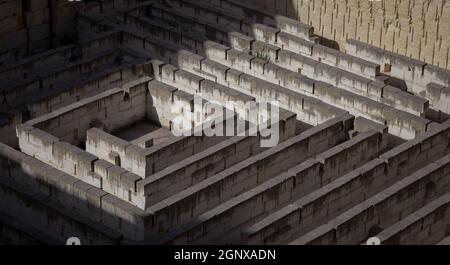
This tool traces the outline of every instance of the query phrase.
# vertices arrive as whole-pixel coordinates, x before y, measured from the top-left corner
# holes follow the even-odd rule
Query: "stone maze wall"
[[[231,0],[204,0],[218,6],[224,6],[236,4],[243,4],[252,9],[256,9],[270,13],[277,13],[300,21],[315,28],[315,34],[322,36],[342,49],[345,49],[347,39],[355,39],[374,46],[445,68],[450,70],[450,20],[449,15],[450,3],[445,0],[434,0],[430,1],[424,0],[413,1],[405,0],[384,0],[380,1],[360,0],[335,0],[331,1],[321,0],[245,0],[241,1]]]
[[[38,53],[50,48],[63,44],[67,44],[70,39],[73,39],[75,33],[73,25],[77,10],[81,7],[81,3],[74,3],[64,0],[8,0],[0,2],[0,23],[1,27],[0,34],[0,62],[7,61],[12,62],[19,57],[25,54],[34,53]]]
[[[42,0],[42,1],[0,1],[0,45],[0,225],[0,241],[12,244],[62,244],[68,237],[77,236],[86,244],[362,244],[375,235],[385,244],[448,244],[450,233],[449,203],[450,189],[450,78],[447,41],[450,33],[446,25],[448,8],[446,1],[337,1],[297,1],[169,0],[133,1],[109,0],[74,3]],[[258,124],[249,111],[267,104],[272,110],[279,105],[279,120],[269,120],[270,129],[278,129],[279,139],[277,146],[262,146],[268,130],[252,134]],[[198,115],[183,132],[198,133],[213,122],[215,131],[226,132],[227,124],[233,133],[220,136],[188,134],[176,137],[171,131],[177,127],[174,117]],[[215,108],[197,111],[199,102]]]

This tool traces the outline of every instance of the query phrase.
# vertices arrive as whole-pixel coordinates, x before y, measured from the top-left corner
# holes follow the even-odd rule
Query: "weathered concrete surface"
[[[448,216],[446,199],[440,196],[449,192],[448,178],[450,71],[408,56],[415,51],[416,40],[420,40],[418,56],[426,56],[432,39],[441,47],[439,34],[446,34],[446,25],[441,25],[448,8],[443,1],[411,1],[408,7],[403,0],[389,2],[345,1],[327,1],[259,1],[270,12],[260,12],[243,5],[255,5],[257,1],[204,0],[128,1],[107,0],[73,3],[48,0],[14,2],[5,0],[0,4],[9,8],[0,11],[0,37],[9,36],[8,48],[0,47],[0,141],[19,147],[21,152],[0,144],[0,202],[0,223],[9,223],[0,232],[0,240],[27,243],[53,243],[72,233],[93,244],[178,243],[255,243],[359,244],[378,232],[386,242],[397,244],[446,242],[448,224],[437,217]],[[247,115],[247,104],[280,106],[280,119],[270,123],[280,131],[279,145],[269,148],[260,146],[263,134],[219,137],[172,135],[173,118],[192,114],[198,101],[229,112],[230,116],[216,120],[214,127],[242,120],[239,126],[233,123],[234,132],[247,132],[255,120]],[[419,7],[424,7],[422,27],[434,24],[437,33],[418,37],[417,21],[407,21],[402,18],[421,16]],[[203,109],[190,132],[198,132],[205,124],[205,118],[216,118],[216,111]],[[392,27],[402,29],[395,37],[400,40],[385,50],[378,48],[377,36],[388,46]],[[280,15],[273,16],[272,11],[297,18],[299,13],[307,14],[306,23]],[[446,57],[435,52],[430,58],[442,62]],[[77,38],[77,42],[45,51],[41,50],[60,45]],[[79,11],[75,28],[72,16]],[[403,29],[410,29],[405,39]]]
[[[450,2],[443,0],[434,0],[430,1],[424,0],[415,1],[403,0],[384,0],[380,1],[358,0],[343,0],[329,1],[307,0],[268,0],[264,1],[250,0],[237,1],[233,0],[223,1],[239,5],[244,4],[255,9],[270,13],[276,13],[297,19],[304,23],[314,27],[315,33],[335,42],[343,50],[348,39],[356,39],[369,44],[420,60],[445,68],[450,69]]]

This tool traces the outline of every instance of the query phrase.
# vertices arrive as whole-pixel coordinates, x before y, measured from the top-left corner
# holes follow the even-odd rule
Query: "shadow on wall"
[[[153,214],[127,204],[101,189],[87,185],[82,181],[18,151],[0,143],[0,210],[0,241],[9,245],[23,244],[28,245],[44,244],[49,245],[65,245],[68,238],[76,237],[81,240],[82,245],[149,244],[162,241],[155,233],[156,230],[149,230],[154,224]]]
[[[246,44],[238,46],[252,55],[264,60],[266,56],[259,57],[259,51],[264,43],[259,42],[255,47],[253,42],[258,36],[266,33],[255,31],[254,24],[261,24],[269,27],[269,35],[273,34],[272,30],[279,28],[276,14],[298,20],[299,14],[298,9],[299,5],[297,0],[282,0],[278,1],[270,0],[245,0],[241,1],[231,0],[202,0],[198,1],[182,0],[155,0],[157,4],[149,7],[145,12],[140,14],[153,21],[157,20],[167,27],[179,29],[175,30],[169,29],[170,33],[162,32],[160,27],[152,23],[146,24],[141,21],[129,22],[134,18],[127,18],[127,24],[138,26],[140,30],[170,43],[176,43],[177,48],[174,54],[184,49],[202,56],[208,58],[206,47],[209,40],[226,46],[225,50],[231,47],[240,50],[233,46],[232,35],[238,32],[251,37]],[[315,43],[338,50],[341,48],[338,41],[314,34],[313,28],[308,38]],[[152,50],[155,57],[167,63],[180,67],[178,55],[171,55],[159,47]],[[178,15],[172,16],[168,10],[175,10],[180,14],[194,12],[203,18],[198,21]],[[208,23],[201,22],[212,18],[217,21]],[[268,38],[265,42],[270,43],[270,36],[262,36],[258,37]],[[210,11],[217,6],[219,11]],[[239,26],[238,16],[242,19]],[[262,51],[263,55],[267,55],[266,51]],[[232,14],[231,19],[227,13]],[[144,50],[148,47],[145,43]],[[328,27],[332,25],[324,25]]]
[[[244,3],[255,8],[257,10],[265,12],[274,15],[282,15],[294,19],[299,20],[304,23],[312,25],[310,24],[307,18],[300,18],[299,6],[299,0],[244,0],[238,2]],[[318,38],[318,43],[325,46],[335,49],[340,50],[340,46],[338,42],[332,39],[323,36],[313,35]],[[324,24],[323,27],[330,27],[331,25]],[[314,6],[313,4],[310,6]]]
[[[115,211],[114,202],[119,200],[103,191],[92,188],[91,190],[103,197],[92,200],[88,200],[81,191],[77,195],[65,191],[63,187],[57,186],[65,184],[60,180],[51,178],[49,173],[32,172],[34,168],[33,163],[38,164],[40,168],[50,170],[50,167],[31,158],[22,153],[17,152],[5,147],[5,153],[9,153],[9,157],[0,153],[0,176],[2,180],[16,181],[25,185],[32,189],[39,189],[43,195],[60,201],[65,206],[80,212],[85,216],[89,216],[91,220],[87,223],[95,221],[119,233],[112,232],[104,237],[95,233],[97,229],[92,229],[92,234],[83,232],[83,230],[89,229],[89,225],[83,225],[84,221],[80,221],[79,226],[83,228],[78,230],[75,224],[73,228],[70,223],[71,218],[66,218],[57,211],[51,211],[54,215],[47,216],[45,211],[39,200],[28,200],[29,197],[18,192],[17,195],[7,197],[8,191],[7,184],[2,185],[4,192],[0,197],[9,199],[1,200],[2,209],[11,209],[11,213],[21,218],[24,211],[35,220],[43,233],[62,242],[69,236],[78,236],[94,243],[123,243],[123,235],[127,238],[131,238],[140,241],[145,233],[146,221],[151,221],[149,216],[138,220],[144,220],[137,224],[110,213]],[[178,17],[178,24],[170,25],[176,28],[188,27],[186,32],[181,31],[180,35],[175,34],[180,32],[156,31],[151,33],[163,39],[171,45],[165,46],[159,42],[151,43],[150,38],[138,39],[139,35],[114,32],[110,33],[110,43],[107,34],[103,35],[97,46],[91,45],[98,51],[101,45],[122,44],[126,42],[129,46],[139,51],[143,49],[167,63],[175,63],[178,57],[170,52],[185,49],[202,53],[197,47],[203,41],[210,40],[226,44],[229,32],[224,32],[208,26],[205,35],[187,34],[189,30],[195,27],[195,21],[188,22],[189,18]],[[296,19],[297,12],[294,0],[244,0],[240,2],[250,7],[243,12],[250,17],[254,18],[257,23],[266,24],[275,13]],[[87,120],[83,123],[78,123],[72,134],[67,134],[67,142],[78,144],[84,142],[87,129],[93,127],[94,120]],[[148,16],[154,23],[164,21],[170,22],[170,16],[160,20],[155,13]],[[66,187],[78,186],[83,187],[83,182],[67,176],[64,178],[74,182]],[[157,12],[164,13],[163,9],[171,7],[164,1],[155,1],[164,4]],[[156,115],[154,110],[145,109],[140,113],[142,117],[151,112]],[[128,124],[132,120],[124,120],[122,124],[115,124],[120,127]],[[111,200],[110,209],[105,209],[107,200]],[[34,208],[28,209],[29,201],[33,201]],[[150,27],[143,24],[139,24],[145,30],[149,30]],[[95,103],[91,111],[99,113]],[[105,119],[100,121],[107,124],[112,120]],[[190,42],[182,42],[191,36]],[[14,213],[13,209],[23,209],[22,213],[18,210]],[[260,13],[250,10],[252,9],[260,10]],[[154,105],[150,97],[148,103]],[[17,162],[11,157],[14,153]],[[65,175],[55,170],[56,174]],[[128,19],[128,23],[132,19],[130,15]],[[158,8],[154,5],[153,12]],[[220,3],[226,2],[231,0],[224,0]],[[80,47],[84,47],[81,42]],[[63,139],[64,137],[56,135]]]

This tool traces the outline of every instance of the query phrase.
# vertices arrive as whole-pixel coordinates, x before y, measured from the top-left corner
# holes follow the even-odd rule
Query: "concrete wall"
[[[279,33],[279,30],[258,24],[253,25],[247,34],[254,35],[257,41],[253,41],[247,37],[236,38],[239,34],[235,32],[224,32],[219,22],[211,18],[216,16],[212,9],[188,1],[179,0],[172,3],[186,9],[186,13],[200,12],[205,17],[196,22],[185,16],[168,12],[161,6],[151,7],[155,15],[169,21],[182,21],[194,25],[203,23],[211,27],[206,21],[210,21],[215,24],[216,35],[211,36],[214,40],[234,43],[246,51],[261,41],[266,41],[272,44],[277,40],[282,47],[299,51],[303,51],[300,47],[303,43],[307,49],[303,52],[308,56],[317,60],[321,60],[325,63],[315,63],[310,70],[314,78],[324,79],[341,88],[352,91],[413,114],[424,116],[429,103],[425,100],[402,91],[396,90],[377,81],[372,81],[380,71],[380,66],[340,52],[289,34],[294,32],[293,28],[301,32],[300,36],[308,34],[312,29],[303,24],[295,23],[279,16],[272,23],[278,25],[286,32]],[[131,18],[129,23],[141,30],[151,32],[160,38],[197,52],[202,44],[202,40],[188,35],[188,38],[194,38],[197,47],[190,47],[184,46],[183,38],[172,38],[164,32],[172,29],[162,30],[162,26],[143,18]],[[242,71],[254,67],[250,74],[260,74],[258,69],[262,67],[262,63],[243,53],[238,55],[231,51],[226,51],[235,68]],[[400,126],[396,120],[390,127],[392,132],[397,135],[401,134],[409,140],[415,132],[401,132]],[[308,68],[303,65],[293,65],[295,72],[299,69],[308,73]],[[155,29],[149,30],[139,24],[144,23]],[[203,48],[208,54],[209,47],[205,46],[208,42],[203,42]],[[368,78],[364,78],[345,71],[356,72]],[[233,19],[238,20],[240,12],[235,13]],[[229,3],[223,0],[220,7],[224,7]],[[383,119],[389,119],[390,113],[385,113]],[[335,66],[340,69],[328,68],[327,65]],[[209,53],[206,57],[210,58],[215,54]],[[287,21],[291,24],[289,28],[286,27]],[[274,50],[275,55],[280,50]],[[224,38],[218,37],[225,34]],[[306,32],[301,31],[308,28]],[[407,78],[405,74],[401,76]],[[317,72],[321,75],[316,76]],[[205,36],[209,35],[205,32]]]
[[[343,50],[347,39],[356,39],[369,44],[436,65],[450,70],[450,29],[449,2],[444,0],[434,0],[430,1],[422,0],[412,2],[407,0],[384,1],[354,0],[349,1],[345,0],[328,1],[308,0],[268,0],[264,1],[254,0],[245,0],[241,1],[231,0],[204,0],[218,5],[227,6],[248,15],[248,11],[235,6],[243,4],[258,10],[270,13],[276,13],[297,19],[314,27],[316,33],[337,44]]]
[[[111,88],[121,86],[128,77],[132,76],[127,69],[112,69],[112,71],[105,73],[96,74],[91,80],[81,80],[77,85],[76,83],[71,86],[68,91],[64,92],[60,91],[59,87],[54,87],[54,89],[62,93],[52,93],[44,98],[28,104],[28,109],[30,112],[30,117],[35,118],[51,112],[54,110],[64,107],[82,99],[86,98],[107,90]],[[66,88],[67,84],[64,84],[64,88]]]
[[[429,83],[427,86],[426,91],[426,95],[427,99],[429,99],[432,106],[436,109],[441,111],[445,113],[450,113],[450,88],[434,83]]]
[[[113,89],[96,96],[89,98],[33,120],[17,127],[17,134],[22,152],[57,168],[91,185],[108,191],[122,199],[144,208],[142,199],[136,193],[136,181],[140,178],[132,173],[124,174],[124,170],[105,161],[98,160],[98,157],[75,146],[85,142],[86,132],[89,128],[97,126],[113,130],[133,123],[146,117],[147,85],[150,78],[144,78],[119,89]],[[126,149],[126,158],[123,164],[133,172],[141,173],[139,169],[143,170],[145,177],[145,156],[142,149],[135,146]]]
[[[346,49],[347,53],[354,55],[381,65],[383,70],[387,75],[392,76],[402,81],[398,84],[414,94],[420,94],[426,91],[427,85],[431,82],[445,86],[450,86],[450,70],[446,70],[433,65],[404,56],[391,52],[383,50],[373,46],[354,40],[348,40],[347,42]]]
[[[373,229],[377,227],[389,230],[398,220],[403,219],[408,220],[409,215],[415,213],[424,205],[434,200],[438,197],[447,192],[450,184],[448,179],[449,169],[449,155],[427,166],[422,170],[416,172],[390,187],[379,195],[368,199],[327,223],[315,229],[294,241],[290,244],[353,244],[364,243],[371,235],[374,236]],[[425,233],[418,233],[424,238],[429,235]],[[414,241],[418,244],[424,243],[419,241]],[[356,224],[362,223],[366,224],[362,226]]]
[[[6,113],[2,113],[0,116],[0,135],[2,135],[2,142],[15,148],[19,147],[18,146],[18,140],[15,134],[16,126],[22,124],[22,113],[18,111],[10,111]]]
[[[420,209],[413,215],[409,216],[392,226],[386,229],[377,235],[383,245],[406,245],[404,244],[417,245],[421,244],[426,245],[435,244],[447,236],[450,228],[450,194],[447,194],[439,198]]]
[[[2,47],[0,47],[0,61],[4,60],[7,61],[17,59],[22,55],[42,51],[68,42],[74,39],[75,35],[75,20],[76,12],[82,7],[82,3],[62,0],[27,0],[23,1],[13,0],[3,1],[0,5],[0,22],[1,26],[0,35],[0,43],[2,43]]]
[[[227,200],[257,185],[282,172],[284,168],[289,168],[331,147],[348,139],[348,132],[353,126],[353,117],[345,116],[330,120],[282,143],[275,147],[261,153],[223,171],[204,181],[192,186],[179,194],[174,195],[148,208],[151,211],[155,214],[153,228],[155,234],[162,233],[173,227],[191,220],[193,216],[210,209]]]
[[[50,237],[46,236],[42,233],[35,233],[36,230],[30,231],[31,229],[13,217],[4,215],[3,212],[0,217],[0,244],[5,245],[42,245],[55,245],[59,243],[55,240],[51,239]]]
[[[151,193],[137,187],[141,180],[175,163],[188,158],[230,138],[208,137],[186,137],[174,138],[162,144],[148,148],[141,148],[107,133],[97,127],[112,131],[139,121],[145,117],[154,118],[153,122],[170,126],[170,120],[177,112],[182,113],[191,112],[193,107],[193,99],[191,95],[149,78],[142,78],[126,84],[121,88],[112,89],[35,119],[17,128],[17,133],[21,150],[25,153],[51,165],[87,183],[103,190],[125,201],[144,209],[151,203],[155,203],[154,198],[144,198]],[[295,134],[296,124],[295,114],[281,110],[280,115],[280,122],[271,126],[280,126],[280,141],[287,139]],[[240,146],[235,138],[229,143],[233,150]],[[260,149],[255,146],[248,146],[247,151],[256,152]],[[76,146],[84,143],[86,138],[86,151]],[[206,159],[189,169],[195,168],[206,161]],[[225,145],[220,145],[217,150],[223,149]],[[224,156],[219,162],[226,161]],[[224,152],[225,156],[229,156],[228,152]],[[254,139],[260,140],[259,136]],[[65,122],[73,126],[68,126]]]
[[[116,165],[101,159],[90,152],[92,148],[88,148],[86,151],[68,143],[60,141],[55,137],[39,129],[34,128],[30,126],[22,125],[17,128],[19,139],[19,144],[22,152],[50,165],[86,183],[116,196],[121,199],[141,208],[145,208],[145,200],[142,194],[137,193],[136,188],[136,182],[141,179],[139,176],[127,171]],[[128,160],[124,160],[124,164],[141,164],[145,169],[145,156],[133,155],[132,151],[142,155],[142,151],[136,148],[135,149],[127,150]]]
[[[126,202],[116,198],[99,189],[14,149],[0,143],[1,188],[7,193],[2,193],[2,208],[7,209],[12,215],[19,214],[22,219],[25,215],[29,219],[36,220],[36,229],[43,229],[64,242],[70,236],[78,236],[87,243],[91,238],[94,243],[116,242],[120,242],[122,235],[131,240],[143,240],[145,219],[148,214]],[[34,206],[30,209],[25,208],[29,204]],[[42,201],[42,196],[48,199]],[[97,231],[104,231],[100,235]],[[95,229],[90,230],[89,225]],[[49,210],[52,214],[48,215]]]
[[[140,0],[126,1],[117,1],[113,0],[105,1],[78,1],[56,0],[8,0],[1,3],[0,23],[2,26],[0,30],[0,62],[12,62],[26,55],[33,55],[42,51],[74,42],[77,38],[78,30],[87,30],[82,23],[77,25],[76,19],[80,12],[86,14],[101,13],[110,15],[119,9],[136,4]]]
[[[244,234],[245,241],[251,243],[265,244],[286,242],[316,227],[326,220],[335,217],[356,202],[360,202],[373,195],[430,162],[442,157],[448,153],[449,139],[449,122],[435,130],[413,140],[405,143],[389,151],[360,168],[346,175],[340,179],[276,212],[247,229]]]
[[[274,211],[278,208],[308,193],[325,185],[331,181],[378,156],[386,147],[387,139],[380,134],[372,131],[368,131],[317,156],[317,159],[311,159],[268,181],[240,195],[235,199],[207,212],[199,217],[201,223],[194,223],[177,230],[178,234],[174,233],[170,243],[177,244],[196,244],[210,242],[221,243],[216,241],[215,237],[226,235],[222,240],[235,243],[238,237],[233,231],[239,230],[238,227],[252,220],[253,222]],[[335,161],[346,161],[346,163],[339,163]]]
[[[149,78],[143,78],[140,84],[136,84],[129,93],[124,92],[122,88],[116,88],[83,100],[28,122],[27,124],[43,130],[64,141],[77,145],[83,142],[85,138],[85,132],[95,124],[102,126],[107,130],[112,131],[126,126],[146,117],[147,107],[146,103],[147,85]]]
[[[138,188],[142,190],[146,196],[146,203],[150,205],[154,204],[172,195],[180,192],[217,174],[226,169],[258,154],[268,148],[261,148],[261,142],[262,138],[260,134],[254,136],[250,134],[249,130],[245,130],[245,136],[236,136],[223,141],[203,151],[199,150],[184,160],[178,159],[179,162],[160,171],[150,176],[143,181],[138,183]],[[281,118],[279,122],[272,124],[272,126],[279,126],[280,142],[285,141],[295,136],[295,130],[296,122],[295,115],[291,115],[285,119]]]
[[[180,70],[170,65],[164,65],[160,76],[159,77],[162,82],[191,94],[193,94],[212,102],[219,104],[232,103],[233,107],[232,111],[236,112],[241,117],[246,117],[248,103],[255,102],[255,98],[239,91],[211,81],[212,80],[207,80],[195,74],[193,74],[184,70]]]
[[[0,100],[4,103],[0,105],[0,111],[4,112],[1,118],[2,129],[6,132],[16,125],[18,120],[23,118],[24,120],[37,117],[85,98],[97,94],[113,87],[122,86],[130,79],[139,77],[145,74],[152,75],[151,71],[147,72],[147,57],[117,47],[121,40],[121,33],[116,31],[107,33],[97,39],[88,39],[75,45],[62,46],[58,48],[44,52],[34,56],[30,56],[0,68],[0,89],[1,93]],[[2,140],[9,145],[17,147],[17,139],[8,133],[4,134],[9,136]],[[96,47],[96,51],[92,51],[92,47]],[[8,117],[15,114],[14,118]]]
[[[143,193],[137,193],[136,186],[137,181],[175,161],[168,159],[174,152],[167,152],[181,147],[190,152],[182,152],[175,158],[180,159],[192,155],[194,151],[202,150],[218,142],[218,138],[204,137],[200,139],[191,138],[188,142],[178,139],[174,141],[178,147],[171,143],[145,150],[104,132],[98,129],[89,129],[95,126],[111,131],[137,122],[146,117],[153,118],[155,123],[168,124],[172,114],[171,103],[181,106],[186,105],[189,112],[192,105],[192,99],[188,97],[176,97],[176,89],[167,90],[163,87],[149,85],[150,78],[142,78],[126,84],[121,88],[113,89],[32,120],[17,128],[17,134],[21,150],[25,153],[51,165],[85,182],[102,189],[122,199],[142,208],[146,208]],[[86,151],[75,146],[84,143],[86,138],[87,133]],[[121,165],[114,165],[116,156],[120,157]],[[164,154],[168,155],[163,164],[157,162],[162,158]],[[152,107],[160,111],[159,115]],[[152,102],[158,106],[152,106]]]
[[[16,77],[9,80],[9,82],[2,85],[2,90],[5,92],[4,99],[8,105],[4,106],[14,107],[26,104],[56,92],[53,90],[61,90],[61,85],[66,81],[93,71],[100,65],[111,63],[116,59],[118,54],[113,50],[110,49],[109,51],[101,52],[94,56],[75,62],[68,63],[54,69],[54,70],[50,72],[42,69],[38,70],[38,69],[27,78],[26,74],[20,78]],[[48,87],[48,90],[43,89]],[[40,95],[37,98],[36,95]]]
[[[116,242],[120,242],[120,235],[116,235],[116,238],[98,232],[95,227],[90,227],[79,220],[73,219],[66,213],[62,214],[55,209],[39,202],[39,196],[32,197],[17,191],[13,188],[4,185],[0,185],[1,206],[3,210],[14,216],[24,218],[32,218],[35,227],[47,235],[52,236],[58,239],[60,244],[64,244],[64,240],[75,235],[80,237],[81,240],[86,244],[115,244]],[[83,229],[87,232],[83,234]]]
[[[386,87],[387,95],[383,99],[384,85],[338,69],[334,70],[323,63],[315,62],[310,69],[313,78],[319,78],[327,80],[333,84],[345,89],[335,97],[331,98],[329,94],[319,95],[319,99],[332,103],[347,109],[351,109],[353,114],[360,115],[374,119],[381,123],[388,123],[391,133],[406,139],[411,139],[425,131],[428,121],[409,114],[423,115],[428,107],[428,101],[412,96],[400,90],[396,90],[391,87]],[[206,41],[203,44],[203,51],[208,59],[212,59],[228,67],[278,83],[280,78],[270,75],[270,69],[265,69],[268,64],[243,52],[239,53],[225,46]],[[255,35],[261,40],[274,42],[277,32],[266,26],[256,25],[253,30]],[[291,56],[279,56],[278,64],[295,72],[301,69],[308,73],[308,69],[300,60],[300,64],[296,61],[292,62]],[[186,61],[185,56],[177,56],[181,67],[190,66],[194,68],[201,66],[202,59],[194,55]],[[328,56],[320,55],[325,51],[333,51],[317,44],[309,43],[311,49],[310,56],[327,60]],[[377,104],[365,98],[367,96],[372,96],[377,100],[410,113],[402,113],[392,108],[387,109],[381,104]],[[172,39],[166,34],[161,34],[160,38],[184,46],[178,39]],[[322,47],[321,53],[312,54],[312,46]],[[219,71],[214,81],[221,82],[223,73]],[[201,69],[200,73],[210,69],[211,63],[206,62],[205,70]],[[208,11],[194,5],[197,9],[208,15]],[[173,20],[188,20],[179,16]],[[361,96],[352,94],[355,90],[360,92]],[[318,77],[315,73],[323,73]],[[222,71],[228,72],[223,66]],[[237,34],[231,34],[231,39]],[[167,19],[166,12],[163,17]],[[370,104],[370,108],[364,107]],[[353,102],[353,106],[348,106]],[[358,60],[356,65],[360,64]]]
[[[206,79],[214,81],[234,89],[253,96],[258,101],[272,101],[276,100],[282,107],[297,114],[297,119],[309,124],[316,125],[322,123],[331,118],[336,117],[344,113],[345,111],[333,107],[308,96],[291,90],[279,85],[275,85],[262,79],[250,75],[250,60],[254,57],[248,56],[241,56],[245,54],[236,52],[234,57],[237,61],[246,58],[246,68],[241,68],[244,72],[235,69],[229,68],[230,64],[223,60],[228,47],[208,41],[205,45],[207,54],[217,61],[210,60],[191,53],[193,56],[190,60],[186,60],[185,57],[179,57],[178,63],[182,69],[196,74],[202,76]],[[274,79],[279,75],[278,71],[282,72],[277,66],[270,64],[264,64],[264,68],[268,77]],[[299,78],[295,84],[296,86],[313,91],[313,81],[306,78]],[[189,52],[183,51],[184,55]],[[270,73],[268,69],[273,70]],[[290,84],[292,88],[294,84]]]
[[[273,44],[284,49],[277,52],[276,59],[270,59],[276,64],[300,73],[309,78],[326,82],[344,90],[364,96],[422,117],[428,108],[428,101],[417,96],[411,95],[392,86],[388,86],[381,82],[373,81],[380,71],[378,65],[351,55],[328,48],[319,44],[312,44],[307,42],[310,48],[309,52],[303,52],[298,46],[298,41],[305,41],[299,38],[295,41],[292,40],[293,36],[286,34],[278,34],[272,30],[271,35],[277,42],[273,41]],[[231,42],[249,38],[249,36],[234,34]],[[255,55],[259,52],[250,44],[250,49]],[[264,40],[257,37],[260,34],[254,33],[256,40]],[[256,76],[261,75],[261,72],[255,72]],[[255,31],[262,31],[261,26]],[[237,48],[241,51],[245,51],[245,49]],[[264,25],[264,29],[269,28]],[[261,71],[265,74],[266,71]]]
[[[227,55],[229,56],[231,61],[235,68],[239,70],[240,68],[244,69],[251,68],[252,57],[249,56],[242,53],[233,57],[234,53],[230,51],[225,47],[220,47],[217,45],[209,45],[207,41],[204,44],[204,49],[208,58],[215,58],[215,60],[223,57],[221,53],[227,51]],[[394,93],[390,93],[387,98],[386,102],[391,104],[397,107],[398,106],[402,107],[406,110],[410,110],[415,114],[419,113],[423,113],[427,107],[426,103],[423,99],[419,102],[415,99],[409,100],[409,95],[403,93],[399,90]],[[396,121],[392,121],[395,123],[390,126],[393,133],[399,135],[403,135],[403,137],[410,138],[416,133],[411,131],[418,130],[423,132],[424,128],[420,129],[419,128],[413,129],[409,132],[401,132],[401,128],[398,128],[403,125],[398,125]],[[385,119],[388,119],[389,113],[381,114],[385,116]],[[216,79],[216,80],[220,80],[220,73]],[[407,119],[417,119],[411,116]],[[364,90],[369,92],[369,87]],[[381,97],[382,92],[377,96]],[[250,74],[255,74],[253,70]],[[253,68],[256,70],[259,68],[255,67]],[[183,57],[180,58],[179,61],[183,59]],[[236,60],[232,59],[236,57]],[[187,65],[190,63],[187,61]],[[414,106],[418,104],[418,107]],[[184,63],[183,67],[186,65]],[[257,60],[252,61],[256,62]],[[314,72],[314,68],[312,71]]]
[[[276,66],[266,69],[264,66],[256,76],[266,81],[277,84],[291,85],[291,89],[300,91],[313,96],[327,103],[338,106],[349,111],[353,114],[367,117],[380,123],[389,125],[389,133],[407,139],[412,139],[416,136],[425,132],[427,128],[428,120],[423,118],[418,117],[410,113],[400,111],[392,107],[386,106],[373,100],[333,86],[333,85],[317,81],[305,82],[309,78],[304,78],[298,74],[300,78],[299,82],[293,82],[292,75],[297,74],[295,70],[300,68],[292,62],[289,56],[285,58],[280,57],[276,64],[282,68],[288,69],[279,69],[279,74]],[[250,68],[250,63],[253,57],[247,56],[242,52],[238,52],[225,46],[211,43],[206,48],[207,57],[228,66],[237,69],[241,67],[244,72],[249,74]],[[271,74],[271,69],[275,69],[275,74]],[[239,62],[232,60],[239,57]],[[230,52],[235,55],[229,56]],[[269,67],[270,63],[264,65]],[[298,87],[293,87],[294,83]],[[245,69],[243,64],[246,64]]]
[[[318,44],[311,42],[314,38],[308,35],[312,31],[311,27],[277,15],[274,20],[269,19],[265,22],[283,28],[281,33],[273,28],[258,24],[254,24],[248,33],[243,27],[239,28],[245,33],[255,36],[258,41],[253,41],[246,36],[242,38],[236,38],[240,33],[230,32],[227,37],[220,38],[221,35],[227,36],[226,32],[221,32],[221,24],[211,18],[211,23],[217,24],[214,30],[222,33],[210,36],[221,42],[230,42],[245,51],[250,50],[253,45],[255,50],[260,50],[260,41],[272,43],[264,46],[271,46],[276,40],[281,47],[294,50],[333,66],[362,75],[373,80],[380,71],[380,64],[384,70],[384,61],[375,61],[376,64],[354,57],[349,54],[345,54]],[[426,63],[415,60],[389,52],[382,52],[389,55],[388,63],[393,64],[391,73],[395,77],[388,81],[382,81],[394,85],[407,88],[418,94],[425,89],[428,81],[448,75],[439,74],[440,70],[436,66],[427,65],[428,70],[423,73],[423,67]],[[370,82],[365,82],[362,77],[355,76],[355,78],[346,79],[348,84],[342,83],[335,84],[343,88],[352,83],[353,87],[357,83],[356,92],[362,86],[362,91],[370,97],[374,97],[382,102],[417,115],[423,116],[428,106],[426,101],[399,90],[391,93],[382,99],[384,85],[373,85],[369,88],[365,87]],[[186,12],[201,12],[205,17],[202,21],[209,21],[209,16],[214,17],[213,10],[190,1],[172,1],[175,6],[187,7]],[[251,11],[245,9],[244,13],[235,5],[229,5],[231,1],[221,1],[219,5],[216,1],[204,1],[226,8],[233,9],[234,19],[239,21],[240,15],[249,19]],[[191,24],[202,23],[209,24],[205,22],[195,22],[179,15],[168,14],[162,10],[163,15],[156,12],[156,14],[167,20],[181,21],[186,20]],[[321,77],[330,78],[333,83],[337,73],[340,77],[344,72],[332,70],[325,67],[327,75]],[[406,84],[397,81],[401,79],[406,79]],[[274,52],[276,57],[277,49],[265,53]],[[163,34],[158,36],[164,39],[167,37]],[[199,50],[189,47],[185,47],[192,50]],[[290,34],[297,34],[300,38]],[[380,93],[374,94],[378,89]],[[155,7],[160,10],[163,7]],[[346,77],[352,73],[346,73]],[[418,82],[421,88],[417,88]],[[386,91],[391,92],[391,88]],[[271,16],[262,16],[266,18]]]

